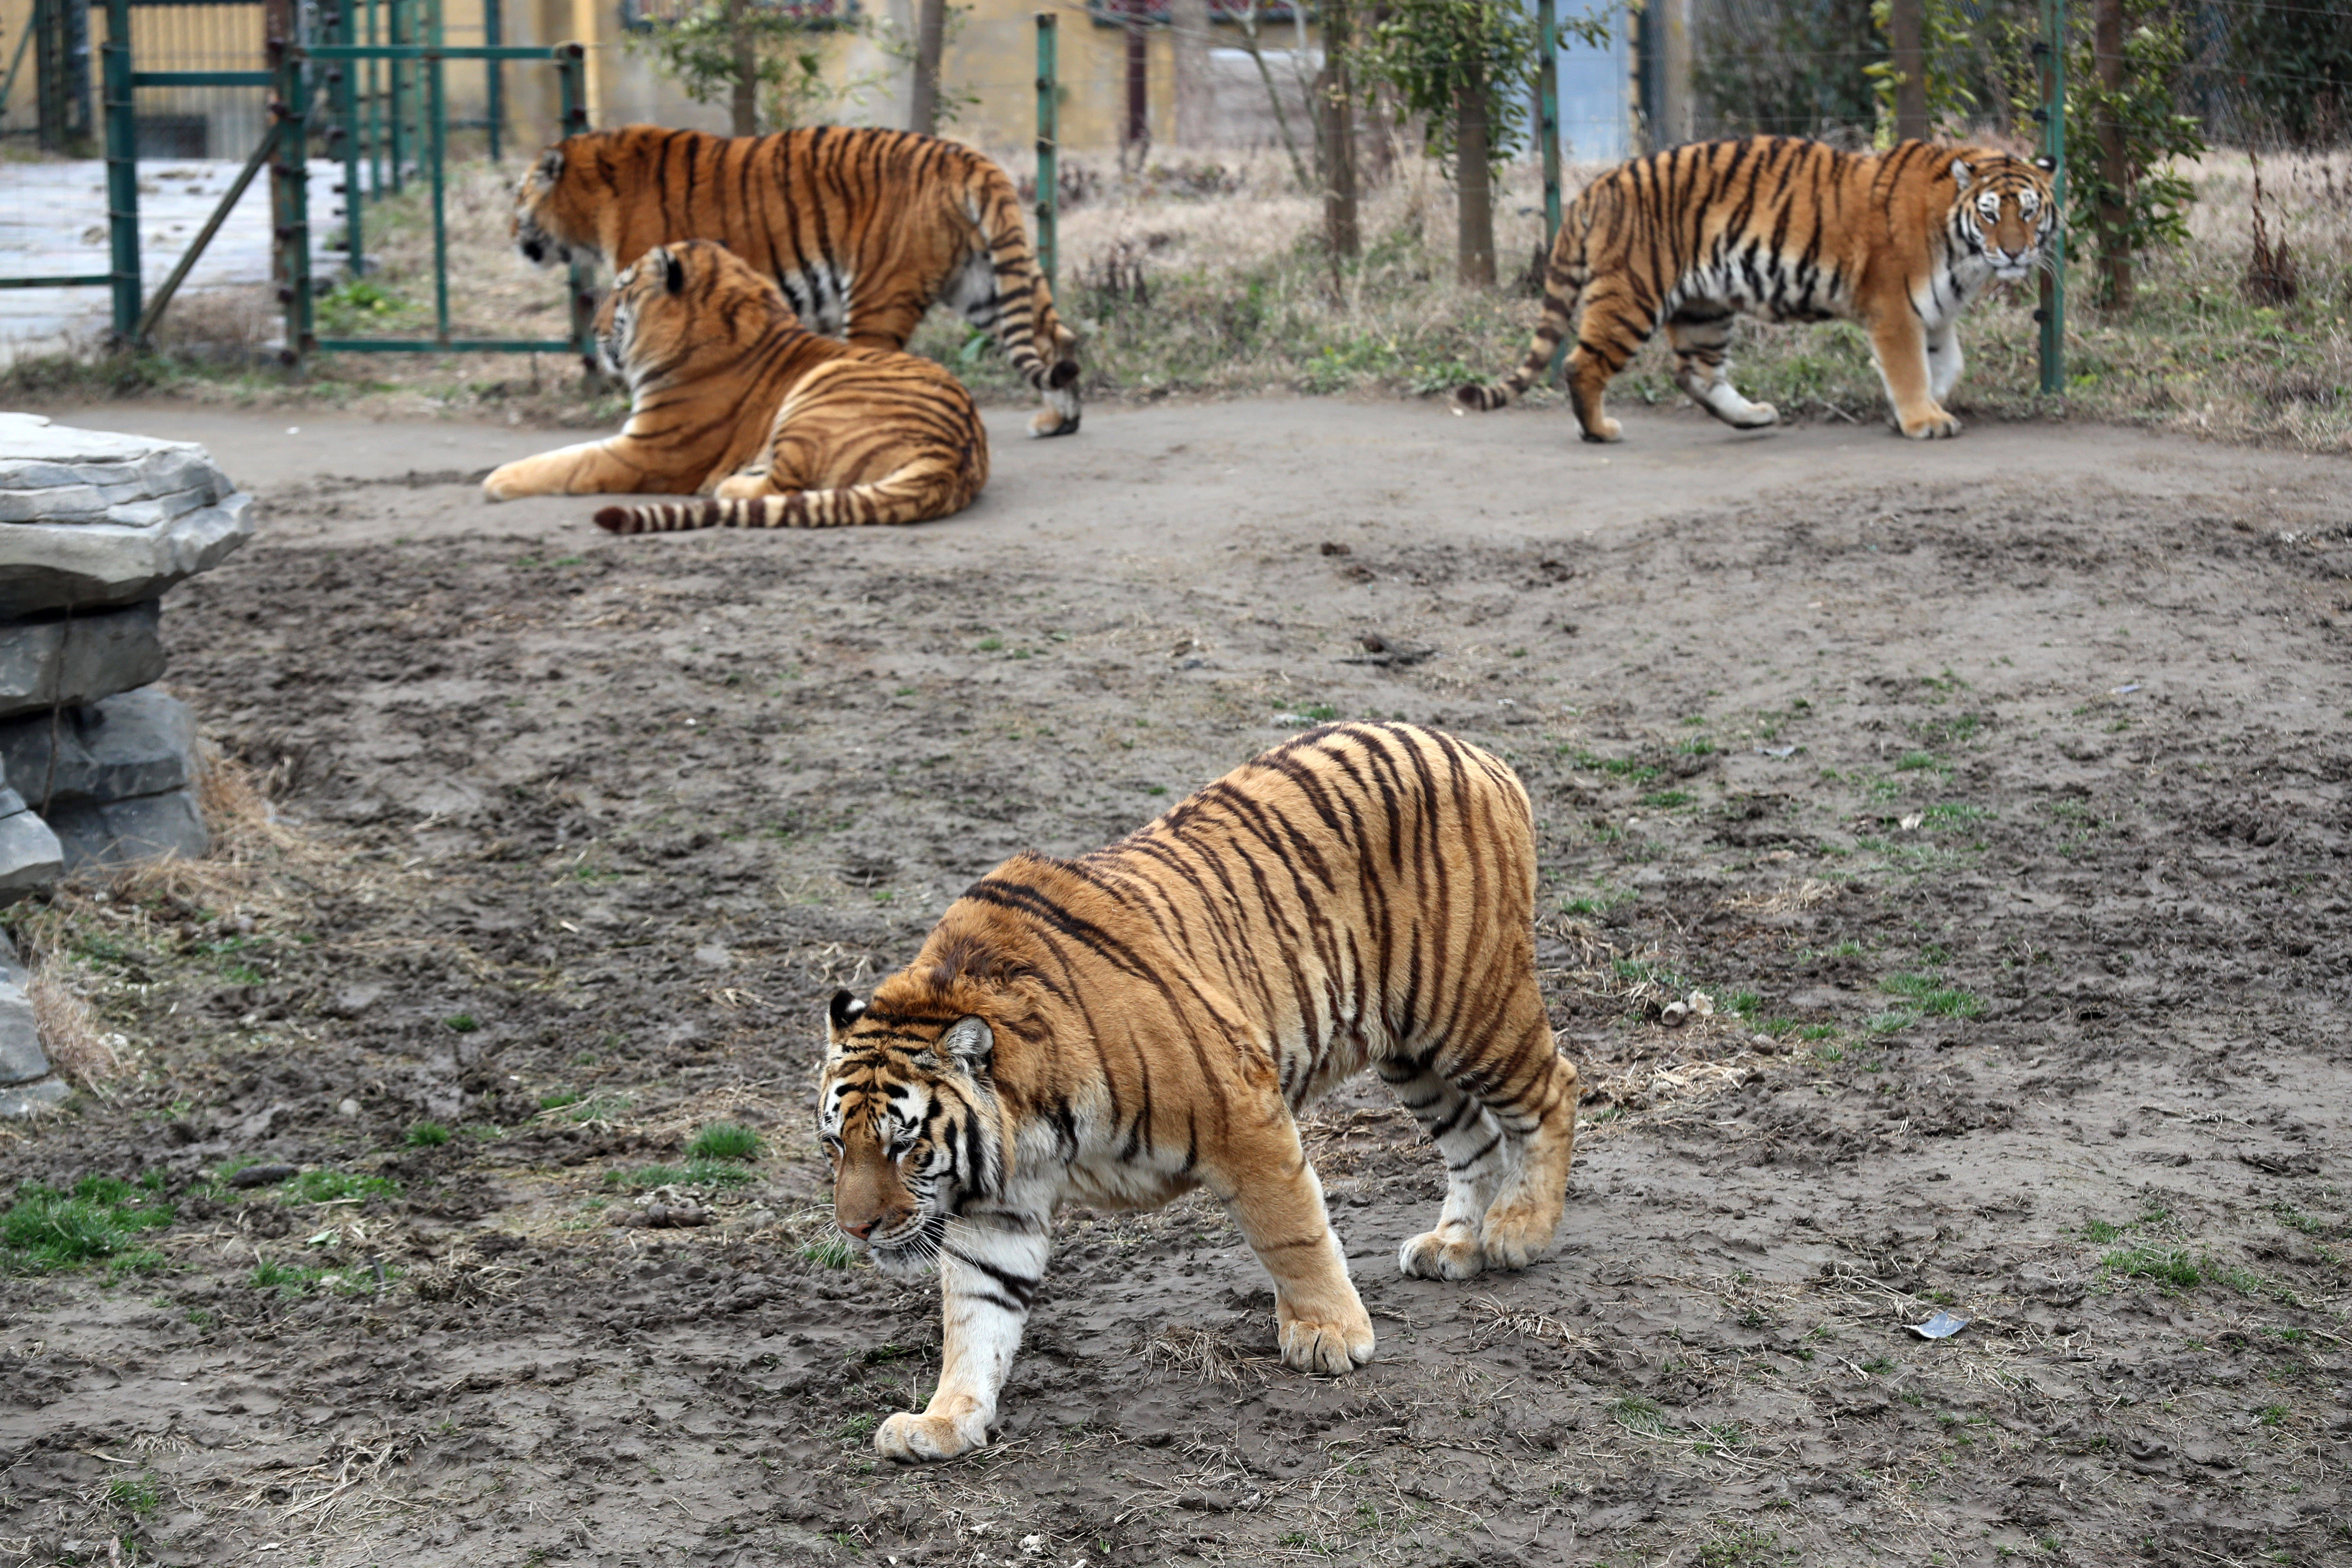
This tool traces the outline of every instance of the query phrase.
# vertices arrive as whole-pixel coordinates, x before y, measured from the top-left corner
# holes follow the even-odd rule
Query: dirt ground
[[[1092,411],[1078,438],[1033,445],[997,410],[995,481],[965,518],[909,531],[607,541],[578,501],[484,506],[468,478],[554,438],[512,428],[313,423],[161,407],[50,413],[202,440],[267,504],[263,538],[170,601],[171,680],[277,804],[278,828],[243,830],[239,863],[69,892],[10,921],[123,1038],[131,1067],[108,1093],[0,1142],[0,1178],[150,1174],[176,1206],[156,1268],[0,1279],[0,1550],[40,1561],[375,1564],[1074,1564],[2352,1562],[2352,1194],[2347,1194],[2352,465],[2082,427],[1986,425],[1926,447],[1843,425],[1737,437],[1696,418],[1630,409],[1623,447],[1584,447],[1557,409],[1457,420],[1434,406],[1273,402]],[[1330,714],[1440,724],[1510,759],[1543,826],[1542,959],[1556,1024],[1591,1088],[1563,1239],[1538,1268],[1456,1287],[1400,1279],[1393,1249],[1435,1210],[1440,1163],[1371,1079],[1322,1105],[1310,1141],[1381,1344],[1372,1366],[1327,1382],[1280,1368],[1264,1276],[1213,1207],[1066,1215],[992,1449],[931,1471],[877,1466],[869,1433],[937,1375],[937,1293],[836,1265],[810,1112],[822,997],[901,963],[955,892],[1014,848],[1092,848],[1287,732]],[[680,1161],[696,1128],[751,1124],[767,1145],[747,1183]],[[666,1180],[719,1222],[675,1231],[610,1224]],[[234,1189],[216,1178],[257,1158],[344,1174],[323,1186]],[[1943,1309],[1969,1321],[1934,1342],[1905,1331]],[[1424,661],[1364,662],[1368,632]]]

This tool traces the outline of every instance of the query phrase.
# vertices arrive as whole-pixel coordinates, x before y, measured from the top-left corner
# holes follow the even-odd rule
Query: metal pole
[[[370,199],[377,199],[384,193],[383,139],[383,79],[382,60],[371,59],[366,62],[367,129],[370,177],[367,193]],[[372,47],[384,42],[382,0],[365,0],[367,20],[365,42]]]
[[[1058,193],[1057,144],[1056,19],[1052,12],[1036,14],[1037,89],[1036,260],[1049,293],[1055,289]]]
[[[446,205],[446,111],[445,87],[445,65],[436,51],[425,63],[425,80],[434,245],[436,339],[445,342],[450,337],[449,326]],[[428,0],[427,21],[428,45],[436,51],[444,44],[441,0]]]
[[[362,62],[354,59],[342,61],[333,68],[338,83],[334,112],[341,131],[346,261],[348,273],[356,279],[365,271],[361,171],[362,153],[360,114]],[[350,47],[361,43],[357,10],[362,0],[342,0],[336,17],[335,40]]]
[[[2060,220],[2053,230],[2050,266],[2042,275],[2040,307],[2035,313],[2040,325],[2040,386],[2044,395],[2064,391],[2065,137],[2065,52],[2067,27],[2066,0],[2041,0],[2043,37],[2035,49],[2041,64],[2042,106],[2036,116],[2042,121],[2043,152],[2053,163],[2052,181]]]
[[[269,0],[265,11],[266,43],[275,79],[270,112],[276,126],[272,163],[273,272],[283,313],[285,345],[279,355],[282,364],[298,367],[312,338],[308,199],[307,70],[301,56],[300,15],[298,0]]]
[[[1558,50],[1559,47],[1555,0],[1537,0],[1539,64],[1537,89],[1537,115],[1540,139],[1544,183],[1545,250],[1547,257],[1558,235],[1562,218],[1561,157],[1559,140]]]
[[[585,85],[585,48],[581,43],[573,42],[560,45],[556,50],[562,117],[562,134],[565,139],[588,130]],[[591,289],[587,262],[575,258],[569,269],[569,301],[572,340],[588,375],[599,374],[593,335],[594,296]]]
[[[410,95],[405,89],[410,64],[395,58],[387,62],[388,91],[387,120],[390,190],[396,195],[404,185],[404,165],[410,144],[405,123]],[[387,41],[394,45],[415,44],[410,16],[413,0],[387,0]]]
[[[126,348],[135,341],[141,309],[142,286],[136,171],[136,125],[133,98],[130,0],[107,0],[107,35],[101,61],[108,176],[113,332]]]
[[[486,62],[487,86],[488,149],[490,161],[495,163],[502,160],[503,103],[503,61],[495,58]],[[484,0],[484,42],[487,46],[497,47],[503,45],[501,0]]]

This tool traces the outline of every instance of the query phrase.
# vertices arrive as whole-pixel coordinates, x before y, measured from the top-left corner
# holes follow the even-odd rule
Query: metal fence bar
[[[334,339],[314,339],[310,347],[318,352],[483,353],[569,353],[576,350],[576,343],[557,340],[451,340]]]
[[[275,85],[276,78],[268,71],[201,70],[164,70],[161,71],[133,71],[131,80],[133,88],[268,88]]]
[[[504,113],[503,92],[503,63],[501,58],[490,57],[486,62],[486,115],[488,121],[488,151],[490,161],[495,163],[502,161],[502,142]],[[483,0],[484,45],[494,48],[503,46],[501,0]]]
[[[113,273],[105,274],[34,277],[0,277],[0,289],[54,288],[80,288],[108,286],[117,281]]]
[[[107,0],[108,30],[102,59],[112,293],[112,325],[116,339],[127,344],[134,339],[141,314],[142,288],[136,167],[136,126],[131,51],[130,0]]]
[[[330,70],[335,86],[332,112],[337,122],[330,142],[340,140],[343,175],[346,269],[353,279],[363,275],[366,269],[360,162],[364,154],[359,110],[362,68],[360,61],[340,62],[341,68]],[[358,8],[362,0],[341,0],[335,16],[335,39],[341,45],[354,44],[359,31]]]
[[[437,52],[429,57],[425,67],[428,123],[427,141],[431,163],[431,197],[435,269],[436,338],[446,342],[450,334],[447,276],[447,242],[446,197],[446,113],[445,68]],[[443,25],[440,0],[429,0],[428,27],[431,42],[436,51],[440,43]]]
[[[143,346],[191,270],[205,250],[275,148],[277,136],[275,125],[265,130],[259,143],[161,288],[145,306],[132,336],[134,343]]]
[[[585,71],[586,47],[576,41],[557,45],[552,51],[558,65],[562,132],[565,138],[589,130]],[[590,287],[588,265],[584,259],[573,259],[568,270],[569,310],[573,348],[580,354],[584,371],[593,376],[598,371],[593,333],[594,296]]]
[[[1035,256],[1049,294],[1055,292],[1058,194],[1057,143],[1056,16],[1051,12],[1041,12],[1035,15],[1037,70],[1036,206]]]

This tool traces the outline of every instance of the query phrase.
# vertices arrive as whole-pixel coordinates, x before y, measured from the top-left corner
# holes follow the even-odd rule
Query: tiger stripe
[[[1043,1270],[1054,1205],[1154,1206],[1199,1185],[1222,1200],[1275,1282],[1284,1359],[1305,1372],[1341,1373],[1370,1358],[1375,1344],[1295,1121],[1307,1103],[1368,1067],[1377,1069],[1439,1148],[1449,1184],[1435,1226],[1402,1243],[1398,1265],[1408,1275],[1454,1279],[1526,1265],[1550,1244],[1562,1213],[1580,1085],[1554,1045],[1534,966],[1535,850],[1528,796],[1506,763],[1449,735],[1405,724],[1340,724],[1307,731],[1215,781],[1124,840],[1072,860],[1023,853],[978,880],[947,910],[913,961],[861,1004],[843,993],[834,1003],[817,1110],[835,1173],[836,1222],[887,1269],[940,1262],[947,1365],[928,1410],[892,1416],[877,1434],[877,1449],[897,1459],[943,1458],[982,1445]]]
[[[1030,426],[1039,437],[1075,433],[1080,421],[1075,335],[1061,322],[1028,237],[1016,189],[1001,166],[973,149],[937,138],[883,129],[816,126],[747,139],[638,124],[570,137],[545,151],[518,185],[513,226],[517,246],[533,263],[551,264],[586,253],[617,274],[655,247],[702,237],[720,242],[776,281],[794,312],[813,330],[862,346],[901,352],[931,305],[942,302],[998,341],[1010,362],[1047,403]]]
[[[1560,342],[1574,340],[1564,371],[1584,439],[1616,441],[1622,427],[1602,408],[1606,386],[1663,323],[1675,351],[1676,383],[1709,414],[1738,429],[1774,424],[1778,411],[1741,396],[1728,377],[1731,319],[1742,310],[1776,322],[1851,319],[1864,326],[1900,431],[1915,439],[1956,434],[1959,425],[1941,405],[1963,369],[1955,327],[1960,313],[1996,279],[2014,282],[2044,265],[2058,215],[2047,173],[1999,150],[1904,142],[1885,153],[1853,154],[1798,138],[1762,136],[1685,145],[1633,161],[1594,181],[1568,209],[1546,265],[1543,312],[1521,363],[1499,382],[1457,388],[1456,412],[1489,411],[1506,405],[1547,374]]]

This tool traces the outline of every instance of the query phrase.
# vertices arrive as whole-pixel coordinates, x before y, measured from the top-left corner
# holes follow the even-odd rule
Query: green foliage
[[[411,1147],[437,1147],[447,1143],[452,1136],[446,1127],[434,1121],[425,1121],[414,1125],[408,1130],[405,1142]]]
[[[689,1157],[697,1159],[730,1161],[751,1161],[758,1157],[761,1146],[758,1133],[750,1127],[724,1122],[711,1124],[702,1128],[687,1150]]]
[[[837,98],[859,94],[873,82],[862,78],[838,89],[825,81],[818,34],[858,23],[803,16],[795,7],[742,0],[706,0],[651,22],[627,40],[631,52],[650,54],[657,68],[675,79],[692,101],[707,103],[729,101],[748,68],[757,98],[759,131],[776,131],[817,122]]]
[[[2323,0],[2235,0],[2224,71],[2238,114],[2247,121],[2245,142],[2256,144],[2275,139],[2298,146],[2325,147],[2340,144],[2352,99],[2352,21],[2340,5],[2329,5]]]
[[[847,1268],[853,1263],[855,1255],[848,1242],[838,1235],[830,1235],[823,1238],[804,1244],[798,1250],[798,1255],[803,1259],[831,1269]]]
[[[1525,106],[1540,66],[1538,44],[1532,13],[1483,0],[1391,0],[1366,36],[1356,68],[1356,80],[1369,92],[1382,86],[1393,90],[1406,113],[1424,122],[1428,155],[1451,163],[1455,153],[1459,98],[1473,83],[1483,83],[1486,98],[1490,161],[1498,171],[1527,143]],[[1560,30],[1598,47],[1609,38],[1609,24],[1599,15],[1588,14],[1561,21]]]
[[[320,1169],[303,1172],[285,1184],[280,1192],[281,1201],[290,1205],[309,1205],[398,1195],[401,1189],[394,1181],[380,1176],[328,1169]]]
[[[1704,117],[1717,134],[1759,133],[1811,136],[1871,121],[1874,115],[1873,66],[1854,67],[1859,53],[1877,58],[1885,45],[1873,25],[1873,0],[1794,0],[1773,5],[1705,7],[1701,12],[1692,83]]]
[[[315,309],[317,325],[323,335],[353,336],[398,325],[418,312],[415,306],[368,278],[354,278],[317,299]]]
[[[136,1477],[118,1477],[108,1482],[107,1494],[110,1503],[142,1517],[155,1513],[161,1505],[161,1494],[152,1471],[143,1470]]]
[[[89,1176],[65,1192],[29,1183],[20,1186],[16,1203],[0,1218],[0,1241],[9,1268],[37,1273],[69,1268],[109,1258],[121,1264],[152,1258],[132,1247],[140,1232],[169,1226],[175,1217],[174,1209],[150,1189],[107,1176]]]
[[[1966,126],[1979,107],[1978,79],[1972,69],[1977,28],[1958,0],[1919,0],[1927,108],[1931,135]],[[1875,111],[1874,145],[1882,151],[1896,142],[1895,125],[1897,89],[1901,74],[1890,58],[1865,65],[1862,73],[1870,79]],[[1872,0],[1872,23],[1883,37],[1891,36],[1892,0]]]
[[[2159,0],[2122,0],[2126,17],[2123,84],[2111,92],[2099,83],[2087,28],[2073,43],[2068,69],[2068,195],[2071,223],[2097,237],[2103,254],[2120,249],[2129,254],[2181,244],[2189,238],[2187,214],[2195,198],[2194,186],[2184,174],[2166,168],[2172,158],[2198,156],[2207,151],[2198,120],[2174,112],[2179,79],[2189,56],[2183,22]],[[2099,153],[2098,127],[2110,115],[2122,132],[2125,168],[2121,189],[2109,181]],[[2113,224],[2105,216],[2109,201],[2122,216]]]
[[[2203,1274],[2185,1248],[2151,1244],[2108,1253],[2101,1260],[2101,1269],[2126,1278],[2146,1278],[2174,1288],[2188,1289],[2200,1284]]]
[[[1923,1013],[1937,1016],[1973,1017],[1982,1013],[1982,1000],[1967,991],[1948,985],[1937,977],[1914,973],[1895,973],[1881,981],[1881,991],[1910,999]]]

